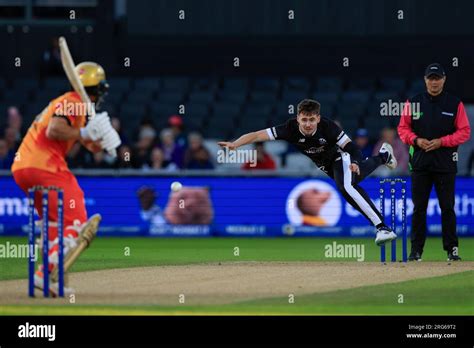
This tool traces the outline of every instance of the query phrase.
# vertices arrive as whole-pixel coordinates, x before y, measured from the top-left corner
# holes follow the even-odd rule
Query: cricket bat
[[[95,110],[91,102],[89,97],[86,92],[84,87],[81,82],[78,75],[75,70],[75,65],[72,57],[69,50],[66,39],[60,36],[59,41],[60,52],[62,65],[65,72],[69,81],[76,93],[78,93],[84,103],[86,103],[88,114],[91,118],[95,116]]]
[[[87,222],[83,228],[82,232],[80,234],[77,242],[77,246],[68,253],[64,260],[64,274],[68,271],[74,263],[84,251],[84,250],[88,248],[96,236],[99,224],[101,220],[101,214],[94,214]],[[58,282],[58,267],[55,267],[51,274],[51,278],[53,282]]]

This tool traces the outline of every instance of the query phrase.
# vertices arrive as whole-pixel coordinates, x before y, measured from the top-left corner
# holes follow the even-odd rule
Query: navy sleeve
[[[344,151],[350,154],[351,158],[351,162],[354,163],[358,164],[363,160],[363,156],[362,153],[356,144],[354,144],[351,140],[350,142],[346,144],[343,150]]]
[[[331,120],[328,120],[327,135],[329,142],[340,147],[347,141],[350,141],[344,146],[343,150],[351,155],[351,163],[358,163],[363,160],[363,156],[360,150],[337,124]]]
[[[350,139],[348,137],[342,129],[333,121],[328,119],[328,123],[326,133],[327,131],[327,138],[329,143],[335,145],[341,146],[347,139]]]
[[[271,127],[266,129],[268,135],[271,141],[272,140],[289,140],[291,133],[290,126],[290,122],[288,121],[284,123],[273,127]]]

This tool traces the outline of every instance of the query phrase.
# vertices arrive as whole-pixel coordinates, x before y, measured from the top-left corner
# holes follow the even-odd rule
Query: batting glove
[[[116,131],[111,125],[110,127],[107,131],[102,137],[102,139],[100,143],[102,148],[106,150],[111,156],[116,157],[117,155],[115,149],[119,146],[121,145],[121,140],[119,135]]]
[[[112,128],[109,117],[107,112],[104,112],[97,114],[90,120],[86,126],[80,129],[81,138],[85,140],[89,140],[96,141],[102,138],[107,131],[108,131],[109,127]]]

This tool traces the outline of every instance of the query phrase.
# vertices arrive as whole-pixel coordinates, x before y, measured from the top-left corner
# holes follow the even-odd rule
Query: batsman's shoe
[[[448,257],[447,261],[461,261],[461,258],[458,254],[458,247],[453,247],[451,251],[448,252]]]
[[[35,272],[34,279],[34,287],[42,292],[43,291],[44,283],[44,278],[43,280],[44,275],[42,270],[42,266],[40,266],[40,268]],[[59,286],[58,282],[55,282],[50,279],[49,290],[49,295],[52,297],[58,297],[59,295]],[[74,293],[74,289],[68,287],[64,287],[64,296],[66,296],[70,295]]]
[[[380,227],[377,231],[375,241],[376,245],[382,245],[387,242],[393,240],[397,238],[397,236],[394,231],[387,227]]]
[[[396,158],[394,155],[393,148],[389,143],[385,142],[384,142],[381,147],[379,151],[379,155],[380,154],[387,158],[386,159],[385,165],[389,168],[391,169],[395,169],[397,167],[398,163]]]
[[[50,241],[49,244],[48,258],[49,266],[50,273],[56,275],[58,272],[59,250],[58,237],[54,241]],[[66,259],[69,253],[77,247],[78,243],[78,234],[74,231],[70,230],[66,230],[64,235],[63,246],[64,259]]]
[[[82,227],[78,234],[77,243],[75,247],[69,250],[67,254],[65,254],[64,259],[64,272],[66,273],[86,248],[88,248],[97,234],[98,227],[101,220],[101,214],[95,214],[85,223],[80,227]],[[51,276],[54,281],[57,281],[58,277],[58,271],[57,266],[52,272]]]

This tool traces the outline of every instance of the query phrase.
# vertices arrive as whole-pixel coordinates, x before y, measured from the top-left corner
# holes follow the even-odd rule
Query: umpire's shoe
[[[448,251],[448,257],[447,261],[461,261],[461,257],[459,257],[458,252],[458,247],[454,247],[450,250],[452,251]]]
[[[408,260],[411,261],[422,261],[422,254],[421,252],[412,250],[409,256]]]

